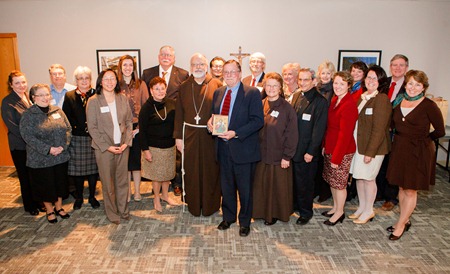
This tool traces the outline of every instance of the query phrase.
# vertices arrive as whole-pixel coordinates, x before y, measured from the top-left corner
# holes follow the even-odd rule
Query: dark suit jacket
[[[232,116],[227,129],[235,131],[238,138],[234,138],[228,141],[228,143],[234,163],[240,164],[256,162],[260,160],[260,153],[258,132],[264,126],[264,117],[260,93],[258,88],[246,86],[240,83],[240,85],[232,111]],[[216,90],[213,97],[212,114],[220,114],[220,106],[224,96],[227,87],[225,86]],[[216,153],[218,147],[217,142],[220,140],[216,140]]]
[[[188,79],[189,75],[189,72],[179,67],[173,66],[172,69],[169,81],[167,88],[167,98],[176,99],[178,94],[179,88],[182,82]],[[144,70],[141,78],[146,84],[150,92],[150,86],[149,84],[152,79],[160,75],[159,66],[152,67]]]
[[[19,126],[21,118],[23,114],[28,108],[28,107],[22,100],[16,92],[12,91],[2,100],[1,111],[1,115],[3,120],[5,124],[8,129],[8,139],[9,147],[11,151],[16,150],[26,150],[26,144],[21,135]],[[28,96],[26,92],[26,96],[28,100]]]
[[[405,80],[404,83],[400,89],[399,92],[396,97],[400,94],[407,92],[405,90]],[[387,81],[389,85],[388,86],[390,87],[392,80],[392,76],[390,77],[388,77]]]
[[[318,91],[314,86],[312,89],[304,93],[304,98],[302,98],[302,92],[298,92],[295,94],[291,103],[297,113],[298,130],[299,136],[297,150],[293,158],[293,161],[298,162],[304,161],[304,155],[307,153],[313,156],[313,161],[318,159],[321,152],[321,144],[326,130],[328,111],[328,101]]]
[[[82,102],[81,96],[76,94],[76,90],[73,90],[66,93],[62,107],[62,109],[66,115],[71,125],[72,129],[72,135],[79,136],[89,136],[87,131],[86,110]],[[90,89],[87,93],[87,99],[95,94],[95,89]]]
[[[242,83],[245,85],[251,86],[249,85],[251,85],[252,75],[250,75],[242,79]],[[262,83],[265,75],[265,72],[263,72],[259,80],[256,84],[256,86],[261,87],[262,87]]]

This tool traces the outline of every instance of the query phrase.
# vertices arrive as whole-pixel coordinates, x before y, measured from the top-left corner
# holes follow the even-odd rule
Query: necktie
[[[231,100],[231,90],[228,90],[226,95],[222,106],[221,115],[228,115],[229,113],[230,106]]]
[[[255,85],[256,78],[253,78],[251,85],[252,86],[254,87]]]
[[[388,96],[391,101],[392,101],[392,97],[395,89],[396,83],[397,82],[392,82],[389,89]]]
[[[165,77],[167,73],[168,72],[164,71],[162,73],[162,77],[165,81],[166,80]]]
[[[85,93],[80,93],[81,98],[83,107],[86,107],[87,99],[87,94]]]

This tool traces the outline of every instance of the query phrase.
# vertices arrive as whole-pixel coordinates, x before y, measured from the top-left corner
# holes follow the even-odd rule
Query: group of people
[[[171,183],[176,196],[182,194],[190,213],[195,216],[210,216],[222,208],[223,218],[217,229],[225,230],[238,220],[240,237],[249,235],[251,220],[263,219],[265,225],[274,225],[278,220],[288,222],[293,212],[298,212],[297,225],[306,225],[313,216],[313,201],[316,196],[325,197],[331,192],[333,207],[321,214],[327,217],[323,224],[333,226],[344,221],[349,173],[355,181],[359,202],[358,210],[347,217],[357,224],[364,224],[375,219],[373,206],[377,196],[384,196],[384,190],[398,187],[398,200],[400,204],[400,216],[397,223],[387,228],[390,240],[398,240],[411,226],[410,218],[417,201],[417,190],[427,190],[434,181],[435,162],[433,141],[446,133],[442,115],[435,103],[424,96],[429,85],[426,73],[416,70],[408,70],[408,57],[398,54],[390,62],[391,78],[380,66],[354,62],[349,71],[336,72],[333,63],[326,61],[319,65],[317,73],[296,63],[283,65],[282,73],[265,72],[266,58],[261,52],[251,54],[249,62],[251,74],[243,79],[240,62],[215,57],[209,64],[204,54],[196,53],[190,58],[190,72],[175,66],[175,50],[170,46],[163,46],[158,55],[159,65],[145,70],[139,80],[134,58],[127,55],[120,58],[117,72],[108,68],[99,74],[94,90],[91,86],[91,69],[79,66],[74,72],[75,86],[68,86],[64,68],[56,63],[49,70],[52,85],[35,84],[28,93],[25,75],[18,71],[11,72],[8,82],[11,93],[2,101],[2,117],[7,126],[11,154],[19,176],[24,207],[31,215],[37,215],[39,210],[46,211],[49,223],[57,223],[57,215],[64,219],[70,217],[62,207],[62,200],[71,192],[75,196],[74,209],[80,209],[83,203],[83,186],[86,178],[89,186],[89,202],[94,209],[101,205],[95,197],[97,177],[101,179],[105,213],[111,222],[117,224],[130,218],[131,180],[134,184],[134,201],[141,201],[140,186],[141,176],[152,180],[155,211],[163,212],[162,202],[175,206],[179,204],[168,195]],[[214,130],[215,120],[220,118],[224,129],[216,135]],[[385,201],[392,203],[396,196]]]

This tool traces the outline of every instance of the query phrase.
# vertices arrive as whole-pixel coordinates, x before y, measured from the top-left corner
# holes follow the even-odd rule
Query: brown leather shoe
[[[174,195],[177,196],[181,196],[182,192],[182,188],[178,186],[174,187]]]
[[[381,209],[385,211],[391,211],[395,206],[395,204],[394,203],[390,201],[387,201],[382,205]]]

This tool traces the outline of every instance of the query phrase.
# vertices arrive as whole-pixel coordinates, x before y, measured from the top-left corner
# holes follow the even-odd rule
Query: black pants
[[[299,162],[293,162],[294,189],[294,208],[298,209],[298,211],[301,217],[308,219],[312,218],[313,214],[313,206],[315,178],[317,172],[318,162],[314,161],[307,163],[304,161]]]
[[[398,202],[398,194],[399,190],[398,186],[389,184],[389,183],[386,177],[387,176],[387,172],[389,161],[389,155],[390,154],[386,155],[383,161],[379,172],[376,178],[377,190],[377,198],[383,200],[397,204]]]
[[[25,150],[12,150],[11,153],[14,165],[15,165],[19,180],[22,199],[24,207],[24,210],[28,212],[36,209],[40,207],[38,202],[34,201],[33,198],[31,184],[31,178],[29,169],[26,165],[26,161],[27,155]]]
[[[74,183],[76,190],[75,194],[76,199],[83,199],[84,181],[87,176],[89,191],[89,199],[94,198],[95,196],[96,186],[97,182],[98,174],[90,174],[92,175],[82,176],[69,176],[69,179]]]

